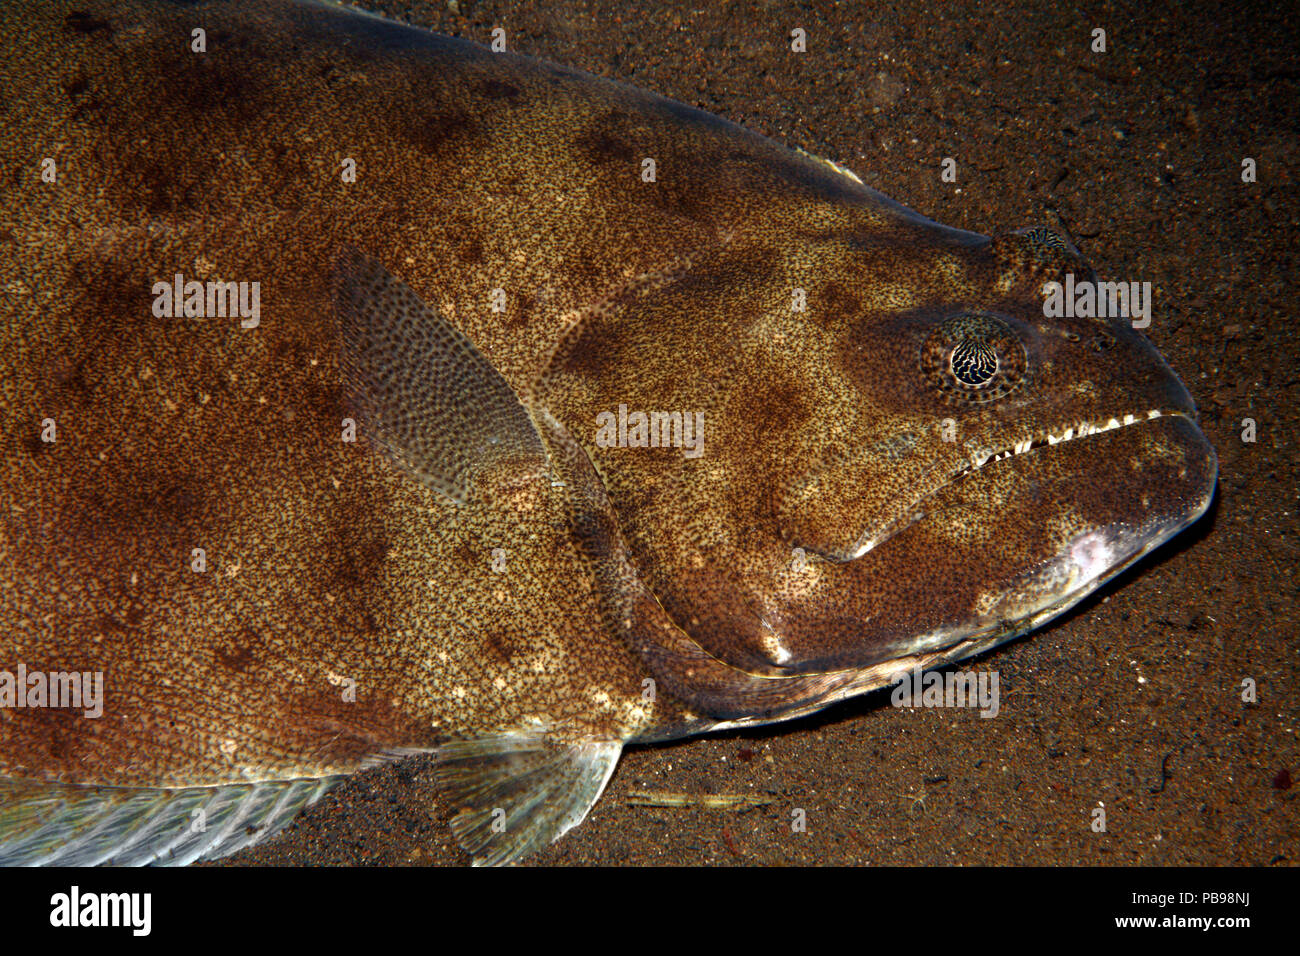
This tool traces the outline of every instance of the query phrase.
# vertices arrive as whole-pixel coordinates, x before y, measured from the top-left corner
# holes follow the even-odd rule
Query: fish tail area
[[[449,742],[436,750],[435,780],[457,811],[450,825],[461,846],[473,856],[474,866],[509,864],[548,845],[581,822],[599,797],[612,774],[622,750],[622,741],[587,738],[572,742],[560,741],[542,734],[513,733]]]
[[[52,784],[0,776],[0,866],[182,865],[225,856],[278,832],[338,779],[329,777],[177,789],[125,788]]]

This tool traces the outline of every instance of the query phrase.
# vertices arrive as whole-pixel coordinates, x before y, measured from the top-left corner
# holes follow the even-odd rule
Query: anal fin
[[[125,788],[67,785],[0,777],[0,866],[185,865],[199,860],[223,857],[278,832],[333,784],[336,778],[327,777],[179,789]]]
[[[553,842],[584,819],[611,776],[622,749],[622,741],[587,738],[569,743],[541,733],[510,733],[449,742],[436,751],[435,779],[457,810],[450,827],[463,847],[474,856],[474,865],[500,865],[510,863]]]

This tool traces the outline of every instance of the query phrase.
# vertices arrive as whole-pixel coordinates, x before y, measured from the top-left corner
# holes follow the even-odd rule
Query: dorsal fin
[[[342,375],[349,402],[361,417],[360,429],[418,479],[462,506],[470,499],[477,480],[502,467],[522,479],[543,475],[548,467],[547,452],[527,410],[499,372],[459,330],[374,259],[348,247],[337,265],[335,302],[340,318]]]
[[[795,145],[793,151],[817,163],[825,166],[834,172],[851,180],[858,185],[864,185],[860,177],[845,166],[813,153]]]

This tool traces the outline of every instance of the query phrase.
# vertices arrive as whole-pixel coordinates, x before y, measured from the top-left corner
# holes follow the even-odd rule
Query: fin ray
[[[70,865],[179,865],[225,856],[278,832],[338,779],[326,777],[178,789],[119,788],[54,784],[0,777],[0,866]]]
[[[622,741],[585,738],[571,743],[540,733],[511,733],[449,742],[436,750],[435,779],[458,810],[450,825],[460,844],[474,856],[474,865],[503,865],[547,846],[583,820],[612,775],[622,749]]]
[[[341,367],[349,398],[369,436],[411,475],[462,506],[467,502],[477,479],[496,467],[519,469],[524,477],[541,476],[548,468],[548,455],[529,413],[501,374],[467,337],[378,262],[349,247],[336,268],[336,305],[340,319],[342,344]]]

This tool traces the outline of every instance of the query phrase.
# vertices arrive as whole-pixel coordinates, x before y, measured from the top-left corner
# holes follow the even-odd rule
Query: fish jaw
[[[900,673],[931,669],[975,656],[1037,629],[1066,612],[1204,516],[1212,502],[1217,478],[1217,457],[1191,418],[1172,414],[1136,424],[1130,434],[1099,432],[1073,444],[1071,460],[1051,459],[1061,449],[1049,445],[1045,454],[994,459],[946,487],[907,529],[862,559],[837,563],[814,561],[805,568],[829,582],[814,600],[769,601],[760,613],[769,646],[791,662],[725,664],[715,660],[697,670],[715,684],[710,694],[680,690],[680,681],[668,685],[690,705],[676,727],[657,726],[636,740],[641,741],[789,720],[817,711],[833,703],[894,684]],[[1077,495],[1076,513],[1049,535],[1024,537],[1008,561],[960,541],[961,522],[952,519],[978,502],[1001,497],[1005,488],[1069,483],[1080,463],[1091,460],[1095,495]],[[1123,480],[1119,469],[1099,467],[1096,459],[1119,463],[1121,446],[1162,446],[1182,463],[1169,465],[1182,479],[1152,486]],[[844,614],[856,597],[868,592],[881,576],[912,589],[895,607],[915,610],[909,617],[891,616],[879,605],[862,607],[859,616]],[[955,558],[945,566],[917,564],[913,554],[941,543]],[[1003,498],[1008,536],[1027,500]],[[969,569],[965,576],[944,573],[948,567]],[[907,582],[898,581],[908,568],[917,569]],[[995,567],[1024,568],[1002,575]]]
[[[1217,455],[1191,418],[1171,415],[1158,424],[1153,417],[1137,427],[1169,434],[1156,437],[1139,432],[1132,436],[1156,446],[1163,441],[1177,443],[1187,464],[1177,467],[1177,483],[1153,489],[1135,489],[1128,493],[1139,495],[1134,520],[1117,520],[1079,533],[1052,558],[1012,580],[994,597],[986,597],[984,603],[1000,620],[1023,622],[1021,633],[1031,630],[1059,615],[1196,522],[1210,509],[1217,483]]]
[[[1194,422],[1184,414],[1169,414],[1010,456],[997,456],[951,480],[909,512],[902,530],[854,560],[811,564],[817,582],[800,590],[789,574],[764,602],[764,619],[778,634],[790,667],[812,669],[877,662],[923,650],[933,650],[988,633],[1023,634],[1068,609],[1125,568],[1196,521],[1210,506],[1217,476],[1217,456]]]

